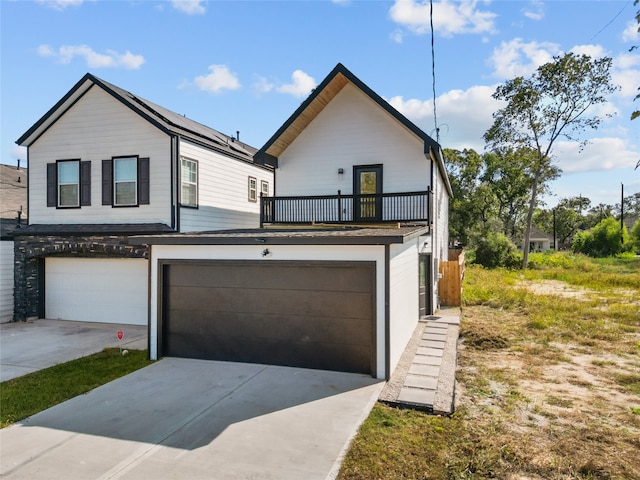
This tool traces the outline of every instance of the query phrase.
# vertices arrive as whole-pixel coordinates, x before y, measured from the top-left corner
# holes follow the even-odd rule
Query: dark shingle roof
[[[39,136],[67,111],[80,98],[94,86],[101,88],[129,108],[166,133],[172,135],[177,135],[206,147],[219,151],[239,160],[253,163],[253,156],[257,149],[191,119],[167,109],[103,80],[91,74],[87,73],[81,80],[36,123],[15,142],[20,145],[28,146],[35,142]]]
[[[350,227],[283,229],[259,229],[225,230],[210,232],[183,233],[157,236],[148,235],[133,237],[128,240],[133,244],[203,245],[349,245],[382,245],[398,243],[403,243],[427,232],[428,228],[424,225],[405,225],[393,228],[375,227]]]
[[[4,239],[19,225],[18,220],[18,211],[23,212],[20,216],[21,222],[19,223],[26,225],[27,221],[27,190],[28,170],[24,168],[18,168],[15,166],[0,164],[0,236]]]
[[[165,224],[159,223],[138,223],[134,224],[34,224],[22,227],[14,232],[14,236],[62,235],[68,235],[72,236],[83,235],[133,235],[174,233],[175,231]]]

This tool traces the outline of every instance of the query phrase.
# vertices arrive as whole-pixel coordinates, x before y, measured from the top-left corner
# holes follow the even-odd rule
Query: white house
[[[253,162],[255,149],[192,120],[163,108],[88,73],[15,143],[28,147],[29,180],[28,197],[30,224],[16,235],[15,284],[15,320],[42,318],[137,324],[148,324],[148,251],[146,246],[131,246],[127,240],[134,234],[156,234],[216,229],[257,227],[259,223],[259,188],[270,195],[273,191],[273,169]]]
[[[378,378],[390,378],[420,317],[429,315],[439,307],[438,264],[448,256],[448,202],[451,192],[439,145],[339,63],[254,157],[255,163],[275,168],[275,189],[261,196],[261,228],[182,234],[132,236],[131,244],[149,247],[150,269],[150,357],[176,356],[285,365],[366,373]]]

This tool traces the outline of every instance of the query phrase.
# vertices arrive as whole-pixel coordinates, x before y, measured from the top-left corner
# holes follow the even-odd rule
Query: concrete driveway
[[[380,395],[384,382],[362,375],[263,365],[166,358],[147,367],[45,411],[0,431],[0,477],[15,479],[136,479],[332,479],[337,473],[344,451]],[[91,351],[99,351],[106,346],[95,339],[94,324],[63,323],[57,326],[45,323],[38,333],[2,324],[2,368],[4,376],[7,358],[21,367],[36,369],[45,362],[41,357],[51,354],[58,362],[70,356],[82,356],[76,352],[88,346],[74,338],[93,338]],[[52,345],[55,335],[66,336],[72,338],[61,349]],[[105,330],[103,339],[111,343],[117,329],[111,324]],[[125,338],[134,336],[129,327],[125,327]],[[80,333],[66,330],[74,326]]]
[[[147,326],[139,326],[42,319],[28,322],[16,322],[0,324],[0,381],[4,381],[60,363],[99,352],[108,347],[115,347],[119,345],[123,348],[143,350],[147,349]],[[118,340],[117,333],[121,329],[124,334],[122,341]]]
[[[278,479],[322,479],[335,477],[345,448],[379,396],[383,382],[362,375],[263,365],[167,358],[0,431],[0,476],[13,479]]]

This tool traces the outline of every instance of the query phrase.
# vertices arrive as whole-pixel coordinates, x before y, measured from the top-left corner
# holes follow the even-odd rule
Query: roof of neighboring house
[[[553,236],[542,231],[534,226],[531,226],[530,233],[530,241],[537,240],[546,240],[553,241]]]
[[[134,224],[34,224],[23,227],[15,231],[14,236],[66,235],[73,236],[96,235],[129,235],[154,234],[175,233],[175,231],[165,224],[159,223],[138,223]]]
[[[439,144],[377,94],[343,65],[338,63],[325,79],[317,86],[309,96],[255,155],[256,162],[277,167],[277,159],[287,148],[347,84],[352,84],[364,93],[395,119],[424,142],[424,151],[426,155],[431,151],[437,159],[437,163],[449,194],[452,195],[452,191],[442,156],[441,148]]]
[[[221,231],[207,232],[182,233],[158,236],[139,236],[130,238],[129,243],[134,244],[199,245],[262,245],[266,247],[270,245],[381,245],[399,243],[404,243],[425,233],[429,229],[423,225],[406,225],[393,228],[342,227],[306,229],[302,228],[294,230],[260,229],[225,230]]]
[[[10,165],[0,164],[0,236],[5,240],[19,225],[18,218],[19,216],[18,211],[23,212],[20,216],[20,223],[26,226],[27,220],[27,191],[28,169]]]
[[[85,94],[92,88],[99,87],[136,113],[169,135],[177,135],[204,146],[224,153],[237,159],[253,163],[253,155],[256,149],[230,136],[224,134],[142,98],[103,80],[91,74],[87,73],[79,82],[38,121],[15,142],[20,145],[30,146],[53,124]]]

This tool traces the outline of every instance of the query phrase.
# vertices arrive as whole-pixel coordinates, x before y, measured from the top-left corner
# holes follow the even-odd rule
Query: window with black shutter
[[[66,208],[77,208],[91,205],[91,161],[70,160],[59,160],[54,163],[47,164],[47,186],[46,190],[47,196],[47,207]]]

